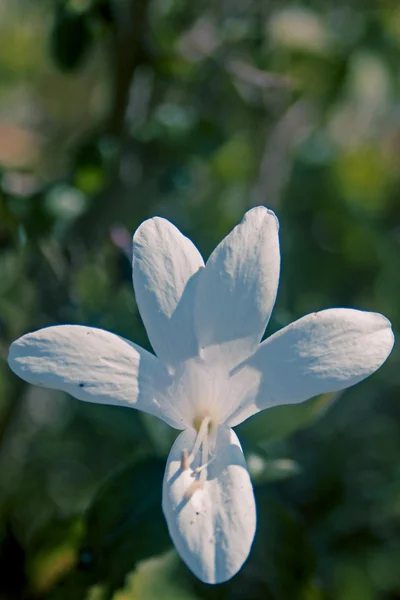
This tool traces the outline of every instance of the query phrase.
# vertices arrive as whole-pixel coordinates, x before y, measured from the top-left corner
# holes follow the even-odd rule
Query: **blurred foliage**
[[[258,600],[394,600],[400,597],[400,468],[399,354],[397,349],[376,376],[339,396],[315,398],[301,406],[280,407],[252,418],[238,428],[256,489],[259,526],[250,558],[235,579],[215,588],[197,582],[172,550],[160,505],[163,465],[176,432],[155,419],[124,409],[78,403],[58,392],[24,386],[9,371],[5,362],[9,342],[27,331],[55,323],[79,323],[107,328],[149,348],[131,287],[130,250],[131,234],[143,219],[157,214],[169,218],[195,241],[205,257],[251,205],[266,204],[277,212],[281,222],[282,274],[277,304],[267,332],[271,333],[303,314],[332,306],[346,306],[382,312],[400,329],[400,113],[399,109],[400,7],[395,0],[265,2],[261,0],[190,3],[172,0],[2,0],[0,10],[0,599],[98,600],[207,599]]]

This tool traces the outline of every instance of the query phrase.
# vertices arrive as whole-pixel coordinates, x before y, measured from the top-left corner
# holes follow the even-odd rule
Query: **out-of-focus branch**
[[[11,388],[10,385],[10,396],[8,399],[7,405],[0,419],[0,455],[1,457],[6,440],[20,409],[22,400],[22,396],[25,385],[22,381],[16,380]]]
[[[149,0],[131,0],[127,2],[115,0],[113,4],[112,55],[112,72],[114,80],[113,91],[113,102],[107,132],[115,136],[120,136],[122,132],[128,103],[131,84],[135,70],[143,60],[143,37],[146,30],[147,12]]]
[[[311,116],[311,108],[307,103],[300,101],[292,105],[285,113],[271,132],[267,136],[265,147],[260,166],[259,174],[252,191],[251,198],[251,206],[267,203],[270,208],[277,208],[282,197],[282,192],[289,176],[290,154],[295,144],[310,128]]]
[[[107,176],[107,185],[93,201],[92,207],[76,223],[73,233],[87,245],[91,245],[93,239],[103,237],[112,222],[115,211],[115,201],[123,202],[120,186],[120,162],[127,137],[124,133],[124,128],[129,101],[132,82],[137,69],[147,61],[144,43],[147,26],[147,13],[150,0],[114,0],[112,4],[111,55],[111,68],[113,80],[113,97],[109,117],[104,129],[104,135],[112,139],[116,145],[115,159],[111,162]],[[97,228],[91,227],[95,219]]]

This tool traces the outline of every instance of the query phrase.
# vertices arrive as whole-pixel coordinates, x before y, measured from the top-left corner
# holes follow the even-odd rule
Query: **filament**
[[[188,470],[199,452],[201,450],[201,465],[193,469],[191,474],[193,478],[199,476],[195,481],[193,481],[186,491],[184,497],[187,499],[191,498],[196,491],[202,488],[207,478],[207,468],[211,462],[216,458],[213,455],[209,461],[210,445],[211,440],[211,447],[215,439],[215,435],[212,431],[212,439],[209,440],[211,418],[209,416],[205,416],[202,420],[198,429],[197,435],[190,456],[186,448],[182,451],[181,464],[182,471]]]
[[[211,419],[208,415],[207,417],[204,417],[199,428],[196,440],[191,453],[188,459],[190,464],[192,462],[204,441],[204,440],[208,435],[208,429]]]

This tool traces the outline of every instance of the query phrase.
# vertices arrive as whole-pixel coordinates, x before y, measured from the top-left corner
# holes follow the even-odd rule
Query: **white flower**
[[[394,339],[389,320],[379,314],[342,308],[326,310],[303,317],[260,343],[275,301],[279,277],[280,261],[277,218],[263,206],[248,211],[243,220],[215,249],[205,266],[195,246],[164,218],[151,218],[139,227],[133,238],[133,279],[137,302],[156,357],[129,341],[103,330],[75,325],[55,326],[25,335],[11,345],[8,363],[15,373],[30,383],[64,391],[81,400],[133,407],[159,417],[173,427],[183,430],[174,443],[168,458],[163,486],[163,508],[171,536],[179,553],[190,569],[204,582],[216,583],[228,580],[239,570],[249,554],[256,528],[256,510],[251,482],[238,438],[231,428],[259,411],[274,406],[301,402],[319,394],[336,391],[356,384],[380,367],[391,351]]]

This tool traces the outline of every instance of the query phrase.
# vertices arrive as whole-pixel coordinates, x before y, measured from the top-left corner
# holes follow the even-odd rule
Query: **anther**
[[[184,495],[184,499],[189,500],[195,493],[197,491],[203,488],[203,482],[198,480],[195,480],[189,487],[185,492]]]
[[[208,433],[208,429],[211,419],[209,416],[205,416],[202,421],[198,431],[196,440],[191,453],[189,457],[189,463],[191,463],[195,457],[197,453],[207,437]]]
[[[188,453],[187,449],[184,449],[182,452],[181,463],[181,470],[184,471],[189,469],[190,465]]]
[[[191,476],[195,478],[199,475],[198,479],[192,482],[184,494],[184,499],[188,500],[194,495],[196,491],[203,488],[207,478],[207,468],[211,462],[216,458],[212,454],[210,460],[208,460],[210,447],[209,440],[211,419],[209,416],[205,416],[202,420],[197,431],[197,436],[190,455],[186,449],[182,450],[181,463],[181,470],[184,471],[190,469],[190,466],[201,448],[201,465],[192,470]],[[212,437],[214,438],[215,434]]]
[[[192,477],[194,477],[206,468],[215,460],[216,456],[214,456],[216,455],[212,456],[210,460],[200,466],[195,468],[192,473]]]

